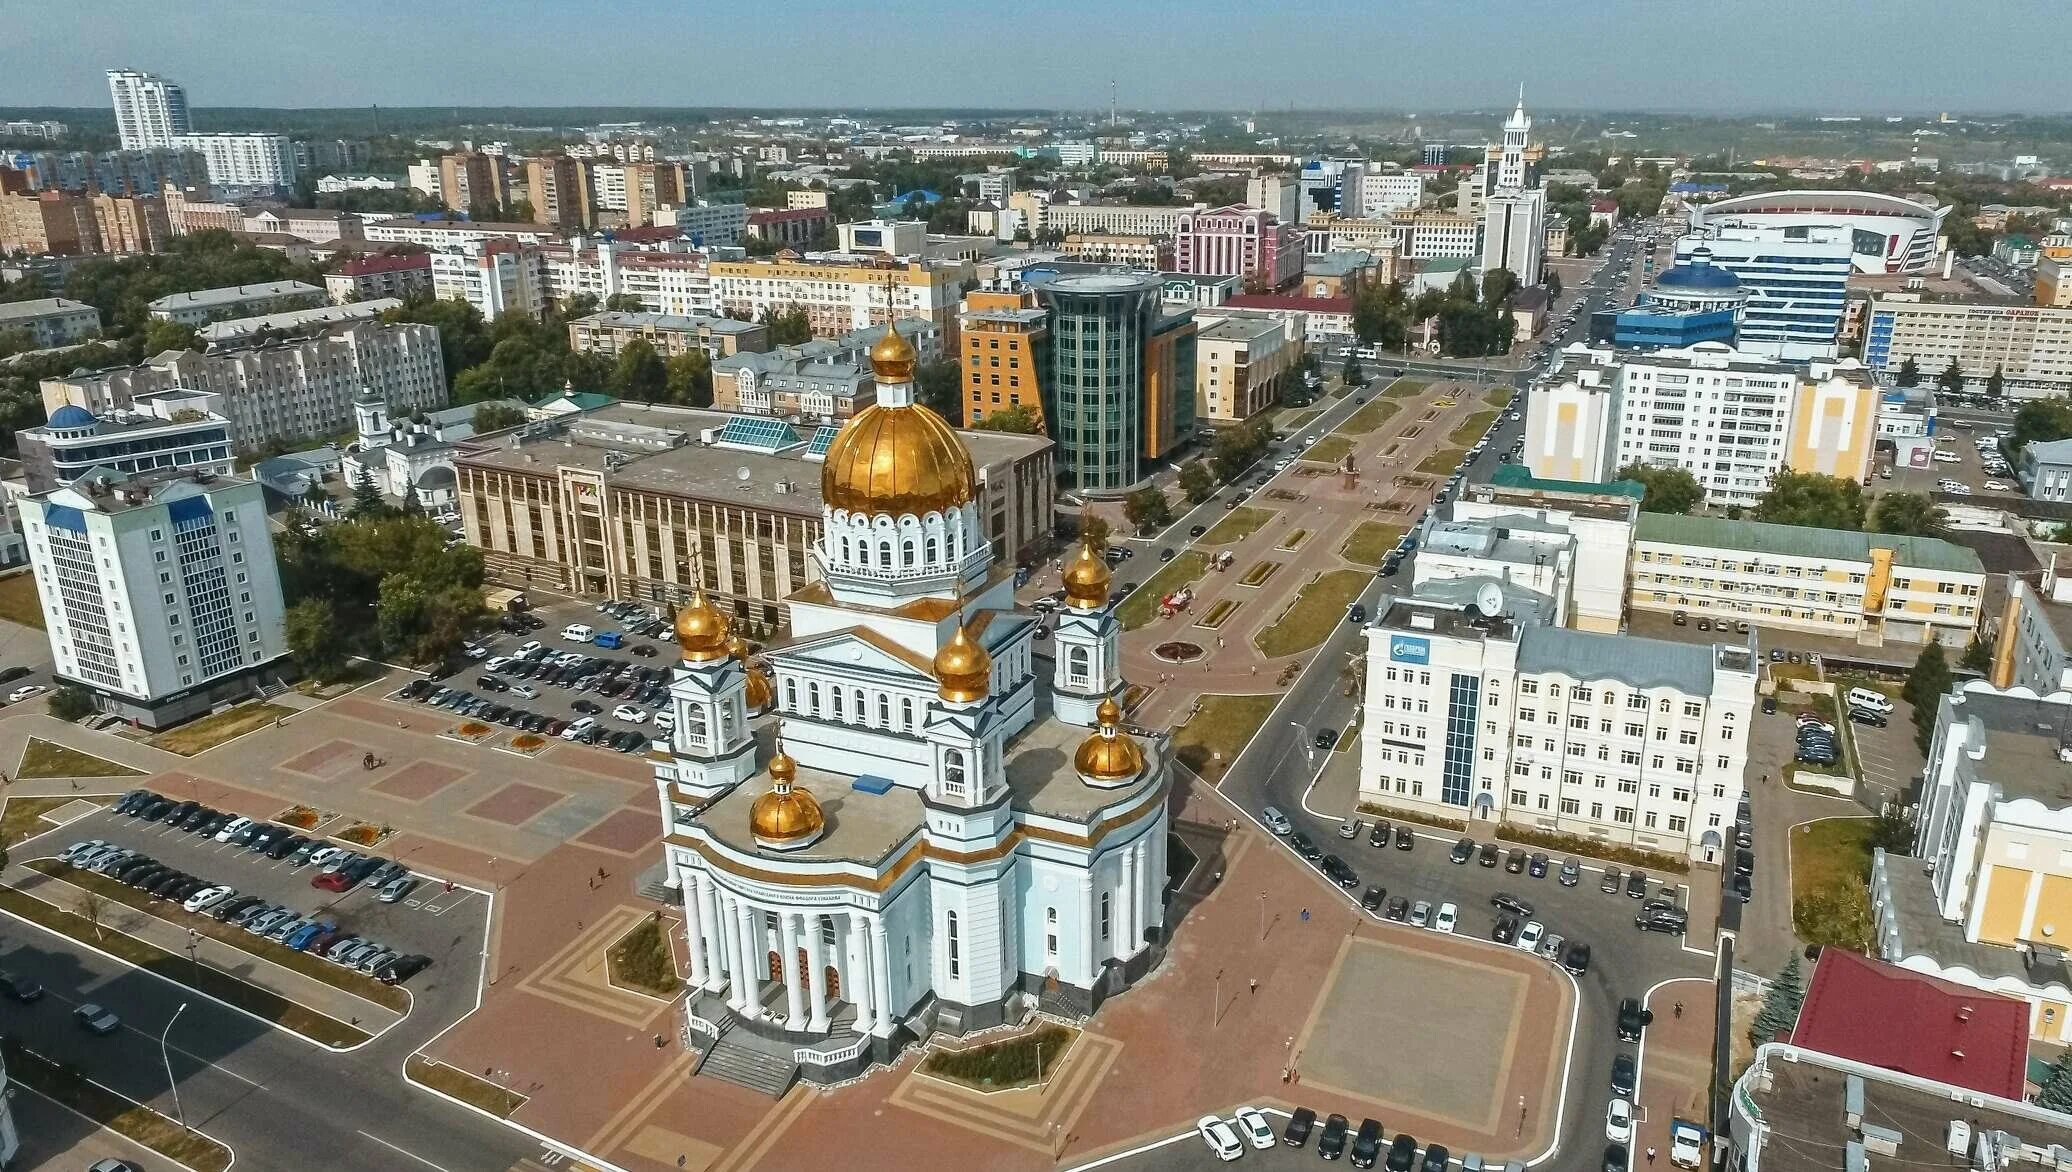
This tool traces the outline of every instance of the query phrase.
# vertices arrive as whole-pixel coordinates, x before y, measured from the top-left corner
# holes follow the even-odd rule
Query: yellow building
[[[2038,262],[2035,270],[2034,305],[2047,308],[2072,308],[2072,260],[2059,259],[2046,254]]]
[[[1666,613],[1853,640],[1867,646],[1935,640],[1955,649],[1968,645],[1979,623],[1985,572],[1976,552],[1944,540],[1693,516],[1642,512],[1637,519],[1628,574],[1628,610]]]
[[[993,412],[1026,407],[1041,427],[1046,426],[1044,395],[1048,389],[1050,313],[1036,304],[1034,294],[1026,290],[1009,293],[974,291],[966,296],[960,317],[962,370],[964,385],[963,417],[967,425],[977,425]]]
[[[782,312],[796,307],[804,310],[815,336],[836,337],[895,318],[926,317],[941,330],[946,347],[954,341],[963,281],[972,275],[968,263],[904,261],[888,258],[873,263],[806,260],[787,249],[772,259],[712,262],[709,271],[713,300],[723,314],[760,322],[766,312]]]
[[[1195,414],[1197,423],[1229,425],[1245,423],[1278,402],[1299,365],[1304,345],[1292,319],[1242,313],[1205,311],[1197,314],[1195,394]]]
[[[1801,379],[1793,404],[1784,465],[1791,470],[1861,481],[1869,477],[1874,457],[1881,392],[1853,358],[1836,365],[1813,363],[1810,379]]]

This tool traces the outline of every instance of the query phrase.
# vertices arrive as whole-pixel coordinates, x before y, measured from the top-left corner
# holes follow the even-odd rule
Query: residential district
[[[177,80],[111,68],[112,122],[7,121],[0,163],[0,564],[0,1060],[0,1163],[32,1168],[773,1169],[1163,1169],[1336,1160],[1394,1170],[2072,1168],[2072,558],[2072,184],[2046,159],[1929,158],[1951,118],[1921,119],[1901,157],[1733,159],[1541,131],[1523,91],[1482,123],[1320,143],[1251,118],[776,115],[327,139],[196,129]]]

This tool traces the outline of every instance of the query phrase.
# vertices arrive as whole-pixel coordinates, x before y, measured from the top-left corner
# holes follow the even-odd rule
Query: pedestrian
[[[1650,1146],[1646,1152],[1646,1161],[1651,1165],[1655,1162],[1656,1156],[1656,1148]]]
[[[1287,1084],[1290,1080],[1290,1070],[1284,1066],[1280,1072],[1280,1080],[1283,1084]]]
[[[1257,979],[1255,978],[1249,980],[1250,992],[1256,994],[1259,983]]]
[[[1311,918],[1309,909],[1304,907],[1301,911],[1300,917],[1302,922],[1308,922]]]
[[[1684,1005],[1681,1001],[1677,1001],[1673,1007],[1674,1016],[1680,1020],[1683,1013]]]

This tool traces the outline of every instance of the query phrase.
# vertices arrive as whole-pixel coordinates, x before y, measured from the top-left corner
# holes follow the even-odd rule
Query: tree
[[[1646,489],[1641,508],[1649,513],[1688,514],[1703,500],[1703,490],[1689,470],[1679,467],[1663,467],[1634,463],[1619,471],[1619,479],[1637,481]]]
[[[1550,267],[1544,271],[1542,285],[1546,292],[1550,303],[1559,298],[1564,287],[1558,272]]]
[[[1975,636],[1967,646],[1966,650],[1959,663],[1960,669],[1983,676],[1991,671],[1994,655],[1994,647],[1981,636]]]
[[[2072,1049],[2067,1049],[2051,1064],[2040,1083],[2036,1104],[2047,1109],[2060,1112],[2072,1112]]]
[[[1871,510],[1870,529],[1875,532],[1926,537],[1941,537],[1947,528],[1948,513],[1925,494],[1894,492],[1879,496]]]
[[[48,705],[50,714],[62,720],[76,721],[95,711],[96,706],[90,694],[77,685],[65,684],[59,686],[50,694]]]
[[[1945,392],[1960,392],[1964,385],[1964,375],[1956,359],[1952,358],[1945,370],[1938,377],[1938,387]]]
[[[1788,960],[1776,979],[1772,982],[1750,1031],[1750,1042],[1758,1047],[1790,1033],[1795,1024],[1805,996],[1805,989],[1798,956],[1794,954]]]
[[[944,358],[917,365],[914,382],[916,401],[934,411],[954,425],[963,420],[962,375],[960,362],[953,358]]]
[[[1984,392],[1987,397],[1994,399],[2001,399],[2004,389],[2004,379],[2002,367],[1997,363],[1984,385]]]
[[[526,412],[521,407],[499,402],[486,402],[477,406],[472,416],[472,427],[477,434],[496,431],[524,424],[527,420]]]
[[[406,484],[405,492],[400,505],[400,512],[407,516],[422,516],[424,511],[421,501],[417,494],[414,483]]]
[[[618,293],[607,297],[602,304],[602,309],[606,311],[623,312],[645,312],[647,307],[638,295],[626,293]]]
[[[1925,757],[1932,742],[1937,709],[1941,698],[1951,690],[1954,680],[1940,643],[1930,642],[1922,651],[1908,677],[1901,695],[1912,706],[1917,745]]]
[[[81,889],[75,898],[75,907],[78,914],[88,921],[97,939],[102,938],[102,923],[108,904],[108,899],[97,891],[90,889]]]
[[[367,465],[362,464],[353,488],[353,501],[348,510],[348,517],[353,520],[380,516],[387,512],[387,506],[378,487],[375,482]]]
[[[761,322],[769,327],[771,345],[800,345],[812,338],[811,324],[804,307],[793,305],[780,310],[773,304],[765,307]]]
[[[969,425],[974,429],[1032,435],[1041,435],[1043,430],[1040,419],[1028,405],[1017,404],[990,412],[981,419]]]
[[[702,348],[695,348],[670,358],[665,363],[665,395],[670,403],[694,407],[711,407],[713,400],[713,385],[710,359]]]
[[[335,679],[347,661],[348,643],[330,601],[320,598],[307,598],[288,608],[284,617],[284,633],[286,644],[306,675],[319,680]]]
[[[1083,542],[1099,552],[1104,551],[1108,546],[1111,527],[1106,519],[1096,514],[1089,513],[1083,520],[1081,534]]]
[[[1223,429],[1218,433],[1210,460],[1217,479],[1223,483],[1233,483],[1243,476],[1264,454],[1271,439],[1270,431],[1263,425],[1254,424],[1241,427]]]
[[[1857,531],[1862,529],[1864,512],[1860,485],[1856,480],[1811,473],[1780,471],[1774,475],[1770,487],[1759,500],[1754,511],[1754,520],[1808,527]]]
[[[648,403],[662,399],[666,393],[668,376],[666,365],[651,343],[644,339],[633,339],[621,350],[613,371],[612,385],[618,397]]]
[[[193,326],[153,318],[144,329],[141,352],[144,357],[149,358],[170,350],[196,350],[197,332]]]
[[[1170,523],[1172,518],[1170,503],[1163,491],[1154,486],[1148,485],[1126,496],[1124,503],[1125,518],[1141,533],[1150,533]]]
[[[2072,401],[2063,398],[2029,400],[2016,409],[2011,430],[2011,455],[2032,443],[2072,437]]]
[[[1895,377],[1896,385],[1903,388],[1911,388],[1917,386],[1920,380],[1920,373],[1918,365],[1914,359],[1910,357],[1903,361]]]
[[[1874,820],[1869,844],[1871,848],[1884,850],[1889,854],[1911,855],[1915,839],[1915,830],[1913,822],[1902,806],[1895,802],[1888,803]]]
[[[1210,498],[1215,493],[1217,486],[1216,478],[1207,461],[1199,459],[1184,464],[1179,470],[1179,486],[1189,504],[1198,504]]]

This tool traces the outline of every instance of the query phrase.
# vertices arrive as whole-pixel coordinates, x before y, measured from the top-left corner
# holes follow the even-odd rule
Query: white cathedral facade
[[[1030,1003],[1085,1013],[1150,970],[1163,946],[1170,747],[1166,738],[1122,727],[1118,634],[1106,564],[1084,546],[1070,563],[1048,671],[1038,675],[1035,617],[1015,610],[1012,568],[997,565],[981,527],[978,477],[956,431],[912,397],[913,349],[893,331],[872,348],[878,401],[845,423],[822,466],[823,536],[814,550],[822,580],[787,599],[791,637],[756,661],[700,595],[676,619],[682,658],[670,687],[676,720],[667,750],[655,753],[669,885],[681,892],[690,956],[689,1028],[706,1035],[740,1029],[805,1054],[799,1076],[822,1082],[845,1076],[937,1030],[958,1033],[1011,1020]]]

